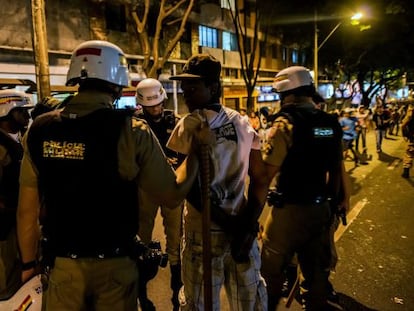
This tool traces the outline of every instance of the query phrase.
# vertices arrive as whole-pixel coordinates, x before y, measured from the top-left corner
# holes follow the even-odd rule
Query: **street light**
[[[342,20],[336,24],[336,25],[330,32],[323,41],[319,44],[318,41],[318,31],[319,31],[317,27],[317,13],[315,10],[314,25],[314,83],[316,90],[318,87],[318,53],[321,48],[333,34],[342,24],[345,20]],[[355,14],[350,18],[352,24],[358,24],[358,21],[362,18],[363,14],[359,12]]]

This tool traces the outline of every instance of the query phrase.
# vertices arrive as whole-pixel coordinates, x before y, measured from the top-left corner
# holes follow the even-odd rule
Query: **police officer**
[[[136,101],[138,105],[142,106],[142,112],[139,116],[147,121],[148,124],[158,139],[169,161],[175,168],[181,163],[185,156],[169,149],[166,145],[171,133],[179,119],[172,110],[164,109],[164,105],[167,98],[166,92],[162,85],[158,80],[151,78],[143,79],[137,86],[136,93]],[[171,274],[171,279],[170,286],[173,292],[172,300],[173,306],[173,310],[179,310],[178,294],[182,285],[181,278],[180,249],[180,243],[182,231],[182,203],[177,208],[171,209],[164,206],[160,206],[166,237],[166,250],[169,259]],[[144,191],[140,191],[139,234],[140,238],[146,243],[150,242],[159,205],[153,202]],[[140,306],[143,311],[156,309],[146,295],[146,285],[148,281],[144,276],[145,270],[144,266],[140,279]]]
[[[20,193],[17,220],[18,239],[23,263],[22,281],[28,280],[35,272],[39,235],[38,216],[41,202],[45,209],[42,232],[47,239],[47,256],[53,258],[48,287],[44,295],[44,310],[84,310],[86,297],[91,300],[93,310],[137,310],[137,284],[138,274],[136,260],[138,253],[134,245],[138,231],[138,185],[151,195],[158,204],[169,204],[174,208],[183,199],[195,177],[198,166],[198,162],[190,157],[186,160],[188,167],[179,167],[175,173],[168,163],[156,138],[144,121],[132,117],[130,111],[115,111],[112,104],[121,94],[122,88],[128,85],[127,63],[123,51],[112,43],[97,40],[83,42],[73,51],[67,78],[67,85],[79,85],[78,94],[73,97],[62,111],[57,110],[38,116],[29,129],[23,142],[25,150],[20,179]],[[201,125],[193,123],[196,131]]]
[[[18,254],[16,231],[16,214],[19,185],[18,180],[20,168],[20,164],[23,154],[23,149],[20,142],[20,136],[26,129],[29,123],[30,118],[28,109],[33,107],[30,98],[24,92],[13,90],[0,90],[0,299],[8,298],[16,291],[20,284],[20,262]]]
[[[414,154],[414,108],[413,104],[410,104],[407,110],[407,112],[401,123],[401,127],[403,130],[403,135],[407,141],[407,146],[405,154],[403,160],[403,172],[401,176],[404,178],[410,178],[410,170],[413,164]]]
[[[274,311],[282,294],[283,284],[285,277],[283,272],[289,264],[292,257],[296,251],[303,276],[307,283],[307,292],[302,292],[305,310],[325,310],[329,287],[326,267],[330,266],[331,257],[329,243],[333,212],[328,198],[338,199],[343,171],[341,139],[342,131],[336,118],[315,107],[312,98],[315,92],[313,81],[307,69],[300,66],[293,66],[280,71],[275,78],[274,87],[281,97],[282,103],[281,111],[276,117],[265,148],[264,159],[267,165],[270,180],[277,175],[277,188],[281,196],[281,202],[278,207],[273,208],[265,226],[262,253],[262,273],[267,283],[268,299],[268,311]]]

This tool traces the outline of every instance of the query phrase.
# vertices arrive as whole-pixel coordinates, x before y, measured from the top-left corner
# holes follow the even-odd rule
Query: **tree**
[[[143,0],[145,1],[134,1],[130,5],[131,13],[136,25],[136,29],[144,58],[142,67],[147,76],[157,78],[158,73],[163,67],[165,63],[168,59],[185,31],[185,26],[194,4],[195,0],[173,0],[169,1],[165,0],[157,1]],[[172,37],[167,38],[165,49],[161,52],[160,43],[164,27],[170,27],[176,24],[178,25],[178,29]],[[155,20],[154,34],[150,39],[149,30],[150,24]],[[150,18],[156,16],[155,19]]]
[[[312,67],[313,44],[314,32],[313,24],[315,10],[318,17],[317,24],[320,38],[324,38],[338,23],[342,21],[340,26],[319,52],[319,68],[323,68],[319,73],[336,84],[338,93],[342,93],[341,99],[349,101],[359,90],[363,97],[363,102],[367,105],[378,93],[385,94],[389,88],[400,87],[405,77],[409,81],[414,80],[414,59],[411,54],[414,47],[414,29],[411,24],[414,17],[414,8],[409,0],[368,0],[363,8],[356,6],[355,1],[331,1],[327,0],[315,1],[290,0],[278,3],[277,13],[274,17],[274,25],[283,35],[283,44],[296,43],[301,49],[306,51],[307,61],[301,65]],[[361,8],[364,12],[367,19],[361,21],[361,25],[353,26],[346,20]],[[345,95],[345,87],[352,90],[351,95]]]
[[[362,93],[362,103],[367,106],[375,96],[381,94],[384,101],[389,89],[401,87],[403,78],[413,76],[414,62],[411,53],[414,47],[414,31],[411,26],[414,16],[413,7],[403,0],[383,0],[381,1],[372,1],[369,5],[371,16],[356,28],[346,24],[340,27],[335,37],[328,42],[320,54],[328,75],[332,78],[331,73],[337,72],[336,65],[340,59],[342,71],[347,73],[347,78],[358,82],[356,88]]]
[[[259,75],[262,57],[269,32],[270,23],[269,21],[276,6],[272,1],[260,1],[236,0],[234,8],[229,10],[231,18],[233,23],[236,36],[241,63],[241,72],[246,86],[247,94],[247,110],[250,111],[254,108],[254,101],[253,94]],[[230,1],[228,0],[229,7],[231,7]],[[249,25],[253,25],[252,29]]]

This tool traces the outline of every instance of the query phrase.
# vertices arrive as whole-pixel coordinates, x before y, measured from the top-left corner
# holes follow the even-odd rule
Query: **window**
[[[217,29],[212,28],[201,25],[199,25],[199,45],[213,48],[217,48],[218,46],[218,33]]]
[[[282,50],[282,58],[283,62],[286,62],[287,60],[287,47],[283,47]]]
[[[229,108],[236,109],[234,110],[238,110],[239,102],[238,98],[225,98],[225,106]]]
[[[234,11],[235,11],[235,0],[221,0],[221,8],[228,9]]]
[[[237,79],[238,77],[238,69],[230,68],[223,68],[223,77],[226,78],[230,78]]]
[[[275,43],[274,46],[273,44],[271,49],[272,53],[272,57],[273,59],[277,59],[278,56],[277,53],[278,55],[277,51],[278,47]]]
[[[236,79],[239,78],[238,73],[238,69],[231,69],[230,67],[229,72],[229,77]]]
[[[264,57],[266,57],[267,53],[267,47],[266,42],[262,41],[259,42],[260,46],[261,56]]]
[[[106,26],[108,30],[113,30],[122,32],[126,32],[126,19],[125,6],[123,5],[112,4],[106,3],[105,10],[105,12]]]
[[[227,32],[224,31],[222,34],[222,49],[224,50],[233,51],[237,51],[238,49],[236,37],[233,33]]]
[[[297,49],[293,49],[292,52],[292,63],[297,64],[298,62],[298,51]]]
[[[306,59],[307,61],[306,56],[306,52],[305,54],[302,50],[301,57],[301,64],[306,64]]]

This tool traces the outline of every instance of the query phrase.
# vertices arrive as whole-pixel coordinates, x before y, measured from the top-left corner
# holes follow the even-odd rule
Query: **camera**
[[[167,266],[168,260],[168,254],[162,252],[160,242],[156,240],[155,240],[148,242],[148,245],[144,246],[143,252],[139,259],[145,262],[150,262],[159,266],[163,268]]]
[[[147,282],[155,277],[158,271],[159,266],[163,268],[167,266],[168,260],[168,255],[162,252],[160,241],[154,240],[146,244],[141,241],[137,239],[135,242],[136,243],[137,263],[138,268],[140,277],[143,282]]]
[[[272,207],[281,208],[283,204],[283,200],[282,193],[279,192],[275,189],[269,189],[267,197],[267,201],[268,205]]]

